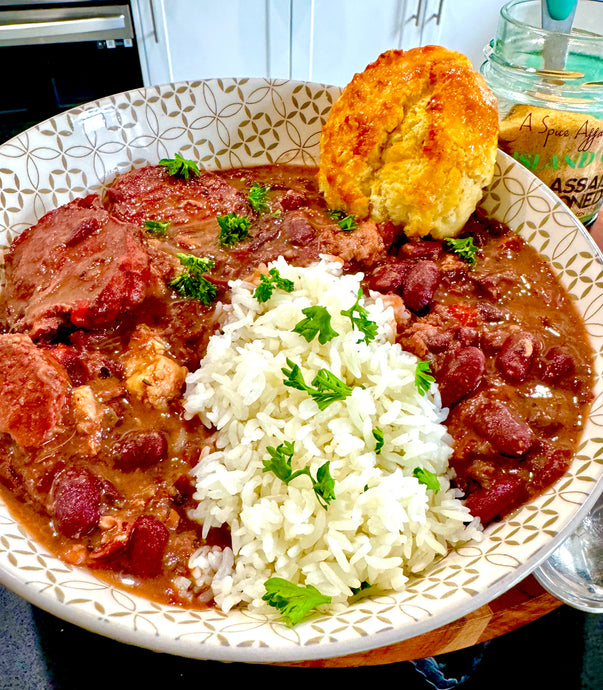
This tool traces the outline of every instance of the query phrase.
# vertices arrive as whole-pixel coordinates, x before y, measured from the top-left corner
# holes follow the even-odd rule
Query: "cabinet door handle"
[[[437,13],[432,16],[436,19],[436,24],[439,25],[441,21],[443,8],[444,0],[439,0],[439,3]]]
[[[149,5],[151,21],[152,31],[153,36],[155,43],[159,43],[158,38],[156,22],[154,9],[153,0],[149,0]]]
[[[420,22],[423,0],[418,0],[417,4],[416,13],[409,18],[415,20],[415,26],[419,27],[419,22]]]

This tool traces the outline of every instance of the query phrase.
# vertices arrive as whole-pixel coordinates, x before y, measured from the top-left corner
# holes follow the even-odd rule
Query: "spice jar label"
[[[575,214],[585,224],[594,219],[603,204],[603,121],[591,115],[526,105],[515,105],[501,122],[499,142],[500,148],[520,162],[544,182]]]

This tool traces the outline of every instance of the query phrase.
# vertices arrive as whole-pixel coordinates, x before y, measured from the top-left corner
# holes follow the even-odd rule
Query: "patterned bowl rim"
[[[477,560],[489,573],[484,584],[478,571],[459,598],[434,610],[406,604],[405,617],[399,618],[405,606],[393,595],[354,604],[349,615],[319,616],[291,630],[269,619],[240,617],[238,612],[226,615],[200,613],[198,617],[183,610],[158,606],[107,586],[95,595],[96,578],[84,572],[83,581],[94,594],[82,605],[83,596],[72,596],[65,582],[81,572],[45,553],[0,502],[0,582],[36,606],[78,626],[119,641],[153,650],[200,659],[270,663],[299,661],[346,655],[388,645],[434,630],[473,611],[504,593],[540,565],[581,522],[603,489],[603,466],[596,450],[603,447],[603,439],[594,435],[596,429],[603,426],[602,391],[598,388],[581,447],[593,455],[579,458],[582,466],[570,477],[582,490],[558,486],[535,501],[523,523],[514,516],[486,530],[494,546],[487,556],[468,547],[465,557],[471,567]],[[585,228],[561,201],[528,170],[499,150],[494,180],[485,193],[483,205],[494,217],[508,223],[530,241],[542,244],[566,287],[585,281],[587,286],[577,298],[580,305],[587,300],[598,382],[603,366],[603,333],[599,332],[596,315],[603,300],[603,255]],[[55,142],[60,150],[65,132],[69,136],[90,114],[114,110],[139,115],[145,107],[156,125],[171,117],[187,122],[185,112],[200,106],[196,99],[201,92],[227,104],[260,92],[287,100],[297,92],[324,108],[310,125],[295,111],[289,123],[314,133],[341,89],[312,83],[258,79],[210,79],[170,84],[124,92],[80,106],[49,119],[0,145],[0,214],[10,206],[10,193],[22,200],[19,188],[12,190],[6,180],[14,180],[14,162],[34,141]],[[442,581],[432,591],[419,589],[419,603],[429,600],[445,601],[449,593]],[[309,136],[299,149],[304,161],[317,160],[317,136]],[[545,517],[559,504],[566,508],[561,528],[552,530]],[[53,200],[52,191],[32,184],[33,199]],[[249,107],[258,117],[267,110],[260,97]],[[514,540],[526,524],[531,529],[525,543]],[[498,553],[498,543],[511,544],[512,554]],[[211,115],[223,132],[224,124],[217,108]],[[175,97],[182,113],[167,112]],[[103,159],[102,146],[95,144],[93,156]],[[555,245],[551,230],[565,233]],[[530,543],[525,560],[518,559],[525,544]],[[107,601],[117,608],[113,617],[107,612]],[[20,215],[14,203],[6,215]],[[449,567],[450,554],[442,563],[444,573]],[[147,624],[154,614],[161,624]],[[161,145],[163,136],[155,131],[153,135]],[[70,194],[62,189],[62,203]],[[150,163],[157,157],[146,151]],[[90,188],[101,189],[103,180]],[[456,573],[466,565],[456,564]]]

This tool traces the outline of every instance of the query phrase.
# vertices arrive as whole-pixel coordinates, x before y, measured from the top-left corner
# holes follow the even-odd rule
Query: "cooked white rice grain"
[[[232,535],[232,552],[200,549],[189,559],[195,588],[211,588],[216,604],[226,611],[239,604],[266,610],[264,580],[276,575],[303,585],[311,584],[333,599],[334,611],[343,606],[354,589],[365,583],[400,592],[411,574],[420,572],[454,546],[480,536],[480,527],[460,501],[460,492],[450,487],[452,442],[444,426],[445,416],[436,385],[423,397],[414,385],[417,359],[394,342],[396,327],[393,311],[377,293],[360,299],[378,328],[377,338],[368,344],[342,313],[356,302],[363,274],[342,275],[340,263],[325,258],[308,268],[292,267],[282,257],[270,265],[295,284],[293,293],[276,290],[265,304],[253,298],[254,285],[239,280],[231,283],[231,303],[219,305],[220,332],[211,338],[201,366],[187,377],[185,408],[188,418],[198,415],[208,428],[215,428],[215,451],[205,451],[193,471],[197,505],[190,515],[208,529],[228,524]],[[329,460],[337,497],[325,509],[318,500],[309,477],[301,475],[287,485],[272,472],[263,472],[268,446],[276,447],[285,441],[295,442],[292,470],[309,467],[314,478],[319,467]],[[288,358],[299,365],[308,386],[322,366],[352,386],[353,394],[321,411],[308,393],[284,386],[282,370]],[[305,307],[318,304],[327,308],[337,337],[322,345],[316,338],[309,343],[293,330]],[[440,491],[429,490],[412,475],[417,466],[438,474]],[[378,427],[383,430],[384,444],[378,455],[373,430]]]

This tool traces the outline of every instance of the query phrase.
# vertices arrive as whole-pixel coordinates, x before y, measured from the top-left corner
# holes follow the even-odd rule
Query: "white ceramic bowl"
[[[152,603],[105,584],[89,572],[67,565],[44,551],[0,502],[0,581],[36,605],[68,621],[117,640],[165,652],[202,659],[260,662],[296,661],[348,654],[390,644],[430,631],[464,615],[502,594],[540,564],[583,519],[603,482],[603,441],[600,375],[603,367],[603,259],[588,233],[559,200],[526,169],[499,152],[494,180],[486,192],[484,206],[491,215],[511,226],[549,259],[582,312],[596,354],[596,398],[577,453],[568,474],[539,497],[505,520],[487,528],[483,542],[464,546],[435,564],[403,593],[362,600],[340,615],[315,617],[291,629],[269,619],[240,610],[225,614],[217,610],[194,611]],[[340,89],[307,83],[250,79],[224,79],[173,84],[123,93],[82,106],[38,125],[0,146],[0,245],[4,245],[48,211],[80,195],[99,190],[118,173],[180,153],[210,169],[273,163],[317,163],[320,129]]]

